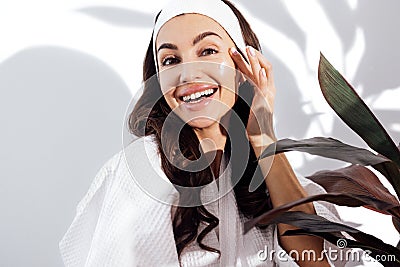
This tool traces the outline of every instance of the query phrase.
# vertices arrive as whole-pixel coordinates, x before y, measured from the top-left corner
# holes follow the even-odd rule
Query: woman
[[[129,127],[132,133],[140,137],[111,159],[99,172],[88,193],[78,206],[75,220],[59,245],[66,266],[281,266],[328,266],[332,264],[323,252],[329,245],[319,238],[308,236],[280,236],[284,231],[295,228],[284,224],[256,227],[243,237],[242,223],[275,207],[312,194],[324,193],[323,188],[300,176],[296,176],[284,154],[257,162],[256,159],[265,148],[276,140],[272,124],[275,90],[272,66],[261,53],[258,39],[240,12],[227,0],[173,0],[157,15],[154,31],[145,57],[143,71],[144,89],[129,118]],[[310,213],[316,213],[334,221],[339,221],[333,205],[314,202],[292,209]],[[318,260],[292,259],[283,252],[300,252],[311,249],[317,253]],[[261,177],[261,181],[252,192],[248,186]],[[273,251],[270,257],[260,258],[266,250]]]

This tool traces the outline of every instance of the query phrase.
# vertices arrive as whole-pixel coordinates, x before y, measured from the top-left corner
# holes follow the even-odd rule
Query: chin
[[[212,126],[218,122],[212,119],[208,118],[197,118],[189,121],[186,123],[189,125],[193,128],[207,128]]]

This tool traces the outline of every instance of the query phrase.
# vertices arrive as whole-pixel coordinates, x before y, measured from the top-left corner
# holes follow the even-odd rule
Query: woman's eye
[[[203,50],[201,54],[203,56],[214,54],[216,54],[218,51],[214,49],[210,48],[206,48],[208,49]]]
[[[166,58],[162,61],[162,65],[165,66],[173,64],[179,63],[179,59],[172,57],[168,58]]]

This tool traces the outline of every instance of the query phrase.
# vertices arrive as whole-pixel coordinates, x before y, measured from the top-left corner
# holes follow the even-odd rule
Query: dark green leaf
[[[340,223],[332,222],[321,216],[314,214],[310,214],[300,211],[288,211],[282,213],[278,216],[271,220],[268,224],[272,224],[283,223],[292,225],[307,231],[318,232],[327,232],[331,233],[333,232],[339,235],[341,231],[352,232],[356,232],[360,231],[355,228]]]
[[[344,78],[327,60],[321,53],[318,74],[319,83],[323,94],[327,102],[343,121],[365,141],[371,148],[395,162],[399,168],[400,166],[400,153],[395,144],[379,121],[368,107],[358,95],[353,88]]]
[[[390,161],[386,162],[383,162],[378,164],[372,165],[373,168],[377,170],[385,176],[392,185],[398,197],[400,197],[400,170],[394,162]]]
[[[356,240],[361,243],[387,253],[390,254],[396,255],[396,259],[400,259],[400,251],[395,247],[391,245],[386,243],[372,235],[360,231],[356,232],[348,232],[348,234],[354,238]]]
[[[352,146],[333,138],[321,137],[314,137],[312,138],[299,140],[287,139],[282,139],[277,141],[266,148],[260,156],[262,158],[283,152],[296,151],[303,152],[328,158],[340,160],[354,164],[367,165],[373,165],[389,161],[387,158],[376,155],[368,150]]]
[[[244,233],[246,233],[253,227],[258,224],[267,224],[279,215],[287,211],[296,206],[306,203],[314,201],[327,201],[338,205],[352,207],[358,207],[368,205],[378,210],[382,211],[386,211],[390,212],[390,210],[400,205],[394,205],[391,203],[384,202],[368,196],[363,196],[346,194],[338,193],[330,193],[328,194],[321,194],[310,196],[282,205],[267,212],[255,218],[250,220],[244,224]]]
[[[332,138],[318,137],[300,140],[284,139],[276,141],[266,148],[261,155],[260,158],[266,157],[284,152],[295,151],[304,152],[324,157],[345,161],[354,164],[359,164],[365,166],[370,165],[384,175],[392,185],[399,197],[400,195],[400,171],[396,164],[383,156],[379,155],[376,155],[368,150],[356,147],[343,143],[338,140]]]
[[[313,214],[309,214],[299,211],[294,211],[292,212],[285,212],[274,218],[270,223],[283,223],[292,225],[301,229],[295,230],[288,230],[282,235],[296,235],[300,234],[313,235],[321,237],[335,245],[338,245],[338,241],[346,240],[346,244],[345,247],[367,249],[375,253],[375,255],[394,255],[400,260],[400,252],[397,248],[383,242],[374,236],[365,233],[357,229],[340,223],[332,222],[323,217]],[[355,240],[346,239],[341,232],[346,232],[354,238]],[[370,255],[374,257],[374,254]]]
[[[395,254],[400,258],[400,251],[396,248],[390,245],[385,243],[378,238],[363,232],[357,229],[340,223],[332,222],[321,216],[314,214],[309,214],[299,211],[295,211],[293,212],[287,212],[283,213],[279,216],[274,219],[274,223],[283,223],[292,225],[302,229],[305,231],[315,233],[321,233],[321,232],[334,234],[339,237],[343,237],[340,232],[344,231],[363,244],[374,248],[380,250],[388,252]]]
[[[393,267],[398,267],[400,263],[400,251],[396,248],[390,245],[383,242],[379,239],[367,234],[365,234],[372,238],[368,240],[364,237],[363,241],[368,241],[365,243],[355,240],[348,239],[340,236],[334,233],[320,232],[312,232],[306,231],[302,229],[298,229],[294,230],[287,230],[282,236],[304,235],[308,235],[320,237],[335,245],[337,245],[339,241],[341,242],[345,241],[346,245],[346,248],[360,248],[367,251],[372,252],[368,255],[378,260],[383,255],[389,256],[393,254],[396,258],[396,261],[383,261],[379,262],[384,266]]]
[[[396,217],[392,217],[392,222],[397,231],[400,233],[400,219]]]

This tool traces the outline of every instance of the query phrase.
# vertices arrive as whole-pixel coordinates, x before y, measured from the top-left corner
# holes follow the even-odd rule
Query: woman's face
[[[157,62],[159,70],[159,81],[166,101],[173,111],[192,127],[197,128],[205,128],[214,125],[231,109],[235,102],[238,80],[235,69],[235,65],[229,53],[229,48],[233,47],[234,43],[222,27],[216,22],[210,18],[199,14],[185,14],[173,18],[163,25],[159,32],[156,41]]]

